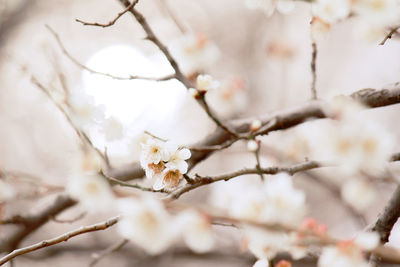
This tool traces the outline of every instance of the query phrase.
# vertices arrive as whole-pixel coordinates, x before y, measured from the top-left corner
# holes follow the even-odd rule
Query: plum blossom
[[[165,142],[154,138],[150,138],[142,145],[141,164],[142,168],[146,171],[146,178],[153,179],[153,189],[158,190],[166,188],[175,188],[183,178],[183,175],[188,171],[188,163],[185,161],[190,158],[191,154],[190,150],[186,148],[181,148],[176,144],[170,141]]]
[[[269,266],[269,261],[266,259],[259,259],[261,260],[257,260],[254,264],[253,267],[269,267],[270,265]]]
[[[175,41],[170,45],[172,55],[179,61],[181,67],[186,73],[191,74],[205,71],[215,64],[221,54],[217,46],[210,40],[205,36],[201,34],[188,34]]]
[[[350,0],[334,0],[336,1],[328,0],[319,0],[312,2],[312,10],[314,15],[324,21],[330,24],[336,22],[349,16],[351,9],[351,4]]]
[[[66,188],[66,190],[71,196],[71,197],[79,201],[88,212],[96,212],[103,211],[111,206],[114,197],[109,184],[102,176],[96,175],[76,174],[69,178]]]
[[[361,212],[367,210],[377,197],[377,193],[374,186],[369,182],[363,179],[359,178],[355,178],[345,182],[341,189],[342,198],[350,205],[358,211]]]
[[[121,219],[117,226],[120,234],[142,248],[148,253],[153,255],[162,253],[164,251],[173,243],[177,233],[173,229],[171,226],[171,219],[172,219],[160,201],[154,198],[148,197],[144,197],[140,199],[121,199],[117,201],[117,206],[122,215]]]
[[[280,13],[284,14],[288,14],[289,13],[294,9],[295,5],[294,1],[292,0],[245,0],[244,3],[247,8],[252,9],[260,9],[264,11],[267,16],[271,16],[274,12],[276,8]]]
[[[7,183],[2,180],[0,180],[0,203],[6,201],[7,201],[15,197],[16,193],[16,192],[15,188],[8,183]]]
[[[344,267],[355,267],[353,266],[362,267],[369,267],[371,266],[365,259],[360,248],[354,242],[350,241],[345,241],[347,242],[342,242],[334,246],[327,247],[323,249],[322,254],[319,259],[318,264],[319,267],[335,267],[339,266]]]
[[[249,142],[248,140],[247,147],[248,151],[253,152],[257,151],[259,147],[258,143],[256,143],[258,142],[254,140],[250,140]]]
[[[211,75],[198,75],[196,80],[196,84],[197,88],[200,92],[206,92],[208,91],[217,89],[220,85],[220,83],[214,79]]]
[[[157,164],[161,161],[165,161],[167,160],[169,155],[166,153],[165,148],[165,144],[163,141],[155,139],[156,138],[150,138],[145,141],[145,143],[142,143],[142,150],[140,160],[141,166],[145,169],[147,169],[149,164]]]
[[[199,253],[203,253],[211,250],[214,244],[214,240],[210,222],[211,222],[209,218],[205,215],[193,210],[187,210],[178,215],[176,226],[179,227],[182,234],[185,242],[194,252]]]
[[[93,97],[83,94],[77,92],[73,92],[69,97],[69,101],[68,102],[71,109],[71,119],[76,126],[80,128],[86,126],[90,123],[99,123],[103,121],[105,116],[103,111],[105,110],[104,106],[98,105],[95,104]]]
[[[378,246],[380,242],[380,238],[378,233],[374,232],[361,232],[355,237],[354,242],[357,245],[361,248],[365,250],[370,251],[374,249]]]

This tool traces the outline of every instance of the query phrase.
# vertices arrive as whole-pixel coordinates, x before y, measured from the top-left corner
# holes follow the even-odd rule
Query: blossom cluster
[[[247,182],[238,182],[220,186],[227,186],[224,189],[217,187],[211,199],[211,203],[220,209],[224,210],[232,217],[242,220],[260,223],[273,224],[296,227],[301,223],[306,212],[305,195],[302,191],[294,188],[291,177],[287,173],[282,173],[274,176],[267,177],[265,182],[257,182],[253,183]],[[271,259],[279,252],[287,251],[297,258],[304,256],[304,250],[294,244],[297,240],[295,236],[290,235],[285,232],[279,232],[263,229],[250,224],[244,224],[243,229],[248,245],[249,250],[259,258]]]
[[[272,15],[274,13],[275,9],[284,14],[286,14],[290,12],[294,9],[296,3],[292,0],[245,0],[245,4],[247,8],[252,9],[259,9],[263,10],[266,14],[268,16]]]
[[[122,214],[122,218],[118,224],[118,229],[121,235],[142,248],[150,254],[160,254],[170,247],[173,243],[182,238],[189,248],[198,253],[203,253],[208,251],[213,248],[214,241],[209,217],[195,210],[185,210],[175,215],[171,215],[160,201],[155,198],[145,196],[139,199],[126,198],[118,200],[117,207]]]
[[[191,154],[189,149],[177,147],[178,145],[171,141],[164,141],[154,138],[148,138],[142,145],[142,149],[140,161],[142,167],[146,173],[146,177],[153,180],[153,190],[160,190],[164,188],[175,188],[183,178],[183,175],[187,173],[188,167],[186,160],[190,158]]]
[[[386,28],[394,25],[400,23],[400,2],[397,0],[359,0],[355,1],[347,0],[337,0],[333,1],[329,0],[317,0],[312,3],[312,10],[317,22],[322,22],[329,25],[335,23],[352,15],[356,15],[359,25],[358,30],[362,32],[364,36],[365,36],[372,40],[378,38],[380,38]]]

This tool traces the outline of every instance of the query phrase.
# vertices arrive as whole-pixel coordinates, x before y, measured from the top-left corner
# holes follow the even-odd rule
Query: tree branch
[[[0,266],[11,260],[16,257],[36,250],[57,244],[66,241],[75,236],[91,232],[97,231],[104,230],[117,223],[120,217],[115,217],[106,221],[89,226],[81,227],[78,229],[68,232],[52,239],[44,240],[40,242],[24,248],[17,249],[10,253],[0,259]]]

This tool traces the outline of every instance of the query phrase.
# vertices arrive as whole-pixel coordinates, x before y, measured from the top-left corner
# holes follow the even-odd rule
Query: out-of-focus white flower
[[[342,197],[344,200],[358,211],[362,212],[369,208],[372,203],[373,203],[377,196],[377,192],[372,184],[365,180],[360,178],[359,179],[355,178],[357,179],[352,179],[348,181],[342,186],[341,191]]]
[[[108,117],[104,122],[102,126],[102,131],[104,132],[106,140],[109,141],[117,140],[122,138],[123,136],[123,130],[124,130],[123,126],[119,120],[114,117]]]
[[[120,233],[124,238],[127,238],[150,254],[159,254],[166,250],[173,242],[176,236],[176,233],[171,225],[171,218],[160,201],[154,198],[146,197],[137,200],[131,199],[122,199],[118,200],[117,205],[118,209],[122,213],[122,217],[117,226]]]
[[[365,110],[365,107],[360,103],[348,97],[344,96],[338,96],[334,98],[326,105],[324,105],[324,111],[328,116],[333,118],[342,120],[351,119],[355,119],[356,115],[358,115],[361,111]]]
[[[400,4],[398,0],[357,0],[359,1],[354,1],[353,8],[356,13],[362,20],[368,24],[375,25],[384,26],[388,26],[393,23],[398,23],[400,16]]]
[[[97,175],[92,175],[76,174],[69,178],[66,188],[66,190],[71,196],[71,197],[79,201],[88,212],[97,212],[106,210],[110,207],[114,198],[110,186],[104,178]]]
[[[190,150],[186,148],[179,149],[177,144],[171,142],[167,142],[165,145],[166,152],[168,156],[168,157],[166,165],[168,168],[173,169],[179,170],[181,174],[185,174],[187,172],[188,166],[186,160],[190,158],[191,154]]]
[[[286,252],[290,253],[293,258],[298,259],[303,257],[306,255],[306,251],[302,249],[302,252],[300,253],[299,247],[295,244],[297,240],[294,238],[294,235],[290,235],[284,232],[273,231],[260,228],[248,225],[244,225],[244,233],[247,240],[249,249],[257,258],[262,259],[271,259],[275,257],[277,253],[282,252]]]
[[[201,34],[188,34],[172,43],[170,47],[171,49],[170,51],[180,64],[180,66],[186,73],[190,74],[198,72],[203,72],[213,66],[220,56],[220,52],[217,46],[205,36]]]
[[[102,166],[102,162],[103,160],[100,156],[94,149],[89,148],[84,151],[82,155],[81,166],[81,170],[85,172],[86,173],[96,174],[97,173],[101,170]]]
[[[199,96],[200,95],[198,90],[194,88],[189,88],[189,90],[188,90],[190,94],[193,98],[198,98]]]
[[[104,120],[105,115],[104,114],[104,106],[95,105],[93,98],[87,95],[76,93],[71,93],[69,99],[69,104],[72,110],[71,118],[73,122],[76,126],[80,128],[86,126],[90,123],[98,123]]]
[[[242,111],[247,107],[248,103],[248,96],[247,91],[245,87],[245,83],[243,79],[239,77],[233,77],[223,81],[221,85],[218,89],[208,92],[206,96],[209,103],[216,111],[220,117],[224,118],[228,118]]]
[[[365,260],[363,255],[361,249],[352,242],[350,241],[341,243],[334,247],[327,247],[323,249],[322,254],[318,261],[318,267],[356,267],[354,266],[361,267],[371,267],[371,265]]]
[[[15,197],[16,193],[16,191],[13,186],[12,186],[8,183],[7,183],[2,180],[0,180],[0,203],[6,201],[7,201]]]
[[[258,142],[254,140],[250,140],[249,142],[248,140],[247,147],[248,151],[253,152],[257,151],[259,147],[258,143],[256,143]]]
[[[276,8],[279,12],[283,14],[287,14],[293,11],[295,7],[295,2],[292,0],[278,0],[276,3]]]
[[[362,232],[356,236],[354,240],[354,243],[364,250],[370,251],[374,249],[378,246],[380,242],[380,238],[378,234],[375,232]]]
[[[316,16],[328,23],[334,23],[349,16],[351,9],[351,4],[349,0],[318,0],[313,2],[312,3],[312,9],[314,16]]]
[[[167,160],[169,156],[165,149],[164,142],[161,141],[154,138],[148,138],[145,143],[142,143],[142,149],[140,161],[141,165],[144,169],[148,169],[148,164],[152,163],[157,164],[161,161],[165,161]]]
[[[265,188],[267,203],[265,218],[267,222],[274,223],[278,223],[286,225],[292,225],[296,226],[303,219],[306,210],[305,205],[305,193],[293,187],[292,179],[287,173],[281,173],[267,179],[265,183]]]
[[[312,37],[317,41],[323,39],[329,31],[331,27],[331,25],[323,20],[317,17],[314,17],[312,20],[311,25],[311,29]]]
[[[185,242],[191,249],[197,253],[203,253],[209,251],[213,248],[214,240],[211,227],[210,220],[208,217],[193,210],[188,210],[179,214],[177,218],[177,226],[180,230],[183,236]]]
[[[352,120],[338,121],[323,125],[323,127],[319,127],[318,131],[319,137],[315,139],[319,145],[314,146],[317,157],[323,155],[327,157],[327,160],[332,161],[332,163],[340,165],[342,169],[348,173],[354,173],[363,170],[373,174],[378,174],[384,169],[391,154],[394,141],[393,136],[380,125],[374,121],[355,119]]]
[[[214,79],[211,75],[198,75],[196,81],[196,85],[198,90],[202,92],[206,92],[212,90],[216,90],[220,85],[220,83]]]
[[[290,13],[294,8],[295,4],[293,0],[245,0],[244,3],[247,8],[252,9],[260,9],[264,11],[267,16],[271,16],[274,12],[275,8],[280,12],[284,14]]]
[[[177,169],[175,169],[165,168],[161,174],[155,177],[155,180],[153,185],[153,189],[156,190],[160,190],[164,188],[173,188],[177,187],[179,183],[183,178],[183,174]]]
[[[270,265],[269,266],[269,261],[266,259],[259,259],[261,260],[257,260],[254,264],[253,267],[269,267]]]
[[[266,223],[274,223],[292,226],[297,226],[302,220],[306,210],[305,203],[305,196],[303,192],[296,189],[293,186],[291,178],[288,174],[282,173],[268,178],[262,187],[258,184],[248,185],[244,191],[243,189],[241,194],[235,197],[231,201],[231,205],[226,207],[232,216],[240,219],[244,219]]]

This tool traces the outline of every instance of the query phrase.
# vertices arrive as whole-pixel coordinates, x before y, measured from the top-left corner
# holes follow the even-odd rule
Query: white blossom
[[[142,143],[142,150],[140,160],[141,165],[144,169],[148,169],[148,164],[153,164],[151,163],[157,164],[161,161],[165,161],[167,160],[169,155],[167,154],[165,150],[165,146],[164,142],[161,141],[154,138],[150,138],[145,141],[145,143]]]
[[[161,202],[154,198],[148,197],[144,197],[136,200],[132,199],[122,199],[118,200],[117,205],[118,209],[122,213],[122,217],[117,226],[120,233],[124,238],[127,238],[150,254],[159,254],[166,250],[173,242],[176,236],[174,229],[171,224],[172,220]]]
[[[104,106],[96,105],[94,101],[93,97],[75,92],[73,92],[69,98],[69,104],[71,108],[71,118],[74,124],[78,127],[84,127],[91,123],[98,123],[104,120],[105,115],[104,114]]]
[[[110,117],[106,119],[102,125],[102,131],[104,132],[106,140],[109,141],[117,140],[122,138],[124,129],[123,126],[119,120],[114,117]]]
[[[78,173],[69,178],[66,188],[66,191],[75,199],[79,201],[88,212],[98,212],[103,211],[111,207],[112,202],[114,197],[109,184],[107,182],[103,177],[96,175],[87,175]]]
[[[168,157],[166,161],[167,161],[166,166],[171,169],[175,169],[180,171],[181,174],[185,174],[187,172],[188,166],[186,160],[190,158],[191,154],[190,150],[186,148],[179,149],[177,145],[175,143],[171,142],[167,142],[165,145],[166,152]]]
[[[269,261],[266,259],[259,259],[261,260],[257,260],[254,264],[253,267],[269,267],[270,265],[269,266]]]
[[[155,177],[153,187],[154,190],[160,190],[166,188],[173,188],[177,187],[179,183],[183,178],[183,174],[177,169],[175,169],[165,168],[161,174],[156,176]]]
[[[247,8],[252,9],[259,9],[263,10],[266,15],[271,16],[274,12],[276,8],[280,13],[286,14],[289,13],[294,9],[295,5],[294,1],[292,0],[244,0],[244,3]]]
[[[220,85],[220,83],[214,79],[211,75],[198,75],[196,81],[196,85],[198,90],[204,92],[217,89]]]
[[[355,237],[354,242],[357,245],[361,248],[365,250],[370,251],[374,249],[378,246],[380,242],[380,238],[378,233],[376,232],[361,232]]]
[[[312,9],[314,16],[316,16],[324,21],[328,23],[334,23],[349,16],[351,9],[350,0],[318,0],[313,2],[312,3]]]
[[[8,183],[7,183],[2,180],[0,180],[0,202],[8,201],[16,196],[16,192],[15,188]]]
[[[208,69],[215,64],[220,56],[220,52],[217,46],[210,40],[205,36],[201,34],[188,34],[173,42],[170,47],[173,55],[178,61],[180,63],[180,67],[187,73],[190,74],[198,72],[202,72]]]
[[[318,267],[339,267],[337,266],[344,267],[371,267],[371,265],[365,260],[363,255],[361,249],[352,242],[347,242],[345,243],[341,243],[334,247],[333,246],[324,248],[320,257],[318,261]]]
[[[294,188],[292,183],[292,179],[287,173],[281,173],[276,175],[269,178],[265,183],[265,189],[268,206],[266,209],[266,220],[271,223],[280,223],[286,225],[295,225],[299,223],[303,218],[305,214],[305,194],[301,191]]]
[[[359,178],[355,178],[345,182],[341,189],[342,198],[350,205],[358,211],[362,212],[367,210],[377,197],[377,193],[373,185],[367,181],[363,179]]]
[[[210,222],[210,218],[209,218],[202,214],[193,210],[188,210],[179,214],[177,220],[177,226],[180,230],[183,236],[185,242],[194,252],[199,253],[203,253],[211,250],[214,244],[214,240]]]

